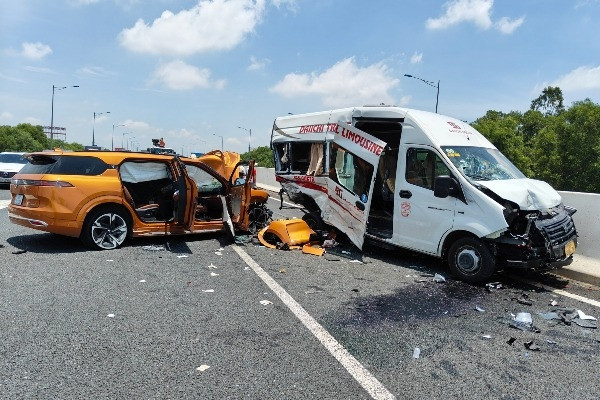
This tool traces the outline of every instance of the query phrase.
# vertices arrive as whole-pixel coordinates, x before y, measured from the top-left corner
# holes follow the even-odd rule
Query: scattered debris
[[[433,281],[437,283],[444,283],[446,282],[446,278],[443,276],[437,273],[436,273],[433,278]]]
[[[482,338],[485,339],[491,339],[492,337],[491,335],[487,334],[486,335],[482,335]]]
[[[261,304],[265,306],[267,305],[274,304],[271,301],[267,300],[261,300],[260,303]]]
[[[359,289],[355,288],[350,290],[354,292],[359,292]]]
[[[177,255],[177,258],[186,258],[189,256],[185,255]]]
[[[27,252],[27,250],[23,249],[19,249],[21,250],[16,250],[11,253],[13,254],[23,254]]]
[[[213,293],[214,291],[213,289],[209,289],[207,290],[202,290],[203,292],[208,293]]]
[[[219,268],[211,263],[209,266],[206,267],[209,269],[215,269]]]
[[[146,251],[164,251],[165,249],[165,247],[161,245],[151,245],[147,246],[143,246],[142,249]]]
[[[557,345],[557,342],[549,339],[546,339],[546,342],[549,344],[553,345]]]
[[[477,307],[476,305],[475,310],[482,313],[485,312],[485,309],[482,308],[478,306]]]
[[[532,341],[526,342],[524,344],[525,348],[532,351],[540,351],[540,347],[534,343],[533,339]]]
[[[198,367],[197,366],[196,370],[202,372],[203,372],[210,368],[210,366],[206,365],[202,365]]]
[[[522,293],[520,298],[512,298],[515,300],[520,304],[532,306],[533,304],[533,302],[526,293]]]
[[[109,314],[106,316],[109,318],[114,318],[115,316],[115,314],[111,314],[113,313]]]
[[[281,273],[285,273],[287,272],[285,268],[281,267],[283,268],[280,268],[278,272]]]
[[[329,248],[336,247],[338,244],[339,243],[334,240],[336,239],[328,239],[324,241],[322,245],[323,248]]]
[[[110,259],[105,260],[108,262],[114,262],[114,260]]]
[[[147,280],[143,280],[143,279],[138,282],[140,283],[145,283],[146,281]]]
[[[220,256],[222,255],[222,252],[220,251],[215,251],[214,254]]]
[[[210,275],[214,277],[217,276],[219,276],[219,274],[214,272],[210,272],[212,273]]]
[[[530,313],[520,312],[511,320],[507,323],[510,327],[524,331],[529,331],[538,333],[541,331],[533,325],[533,321]]]
[[[420,348],[416,347],[415,347],[413,351],[413,357],[414,359],[418,359],[420,356],[420,352],[421,352]]]
[[[551,306],[557,306],[558,304],[559,303],[555,300],[552,300],[550,303]]]
[[[359,260],[355,259],[349,261],[352,263],[358,263],[363,264],[363,262]]]
[[[485,285],[488,292],[492,292],[493,290],[504,289],[502,283],[498,282],[490,282]]]
[[[322,256],[325,252],[325,248],[321,248],[316,246],[311,246],[311,244],[306,244],[302,246],[302,252],[306,254],[310,254],[318,256]]]
[[[235,236],[234,240],[236,244],[243,244],[248,243],[252,241],[252,236],[248,235],[237,235],[239,236]]]
[[[511,345],[511,347],[516,340],[516,338],[512,337],[511,336],[507,342],[507,344]]]
[[[569,326],[573,323],[581,327],[595,329],[597,329],[597,320],[594,316],[586,315],[583,311],[574,309],[559,309],[561,308],[544,313],[537,313],[543,318],[547,320],[558,320]]]

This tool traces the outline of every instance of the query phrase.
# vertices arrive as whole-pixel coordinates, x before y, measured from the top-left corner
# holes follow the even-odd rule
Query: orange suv
[[[228,178],[200,160],[175,156],[142,153],[85,151],[79,152],[54,151],[25,154],[29,162],[11,181],[10,189],[12,197],[9,207],[9,218],[12,223],[52,233],[81,238],[84,243],[95,249],[113,249],[121,246],[127,238],[154,235],[185,234],[226,230],[233,234],[235,229],[245,231],[252,225],[248,212],[250,205],[264,207],[268,196],[265,191],[252,191],[248,182],[236,179],[242,164],[254,169],[254,163],[241,161],[229,167],[232,172]]]

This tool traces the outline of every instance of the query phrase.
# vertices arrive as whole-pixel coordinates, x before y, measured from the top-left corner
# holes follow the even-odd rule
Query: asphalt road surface
[[[600,317],[599,288],[547,275],[521,275],[533,284],[516,279],[514,274],[500,273],[491,280],[501,282],[502,288],[469,285],[452,280],[438,260],[405,251],[367,247],[363,253],[334,254],[318,257],[295,251],[272,250],[251,243],[235,245],[219,234],[131,240],[121,249],[110,251],[88,251],[79,241],[9,224],[6,209],[9,191],[0,187],[0,390],[2,399],[379,399],[391,398],[596,399],[600,396],[600,331],[557,320],[546,320],[538,314],[560,308],[577,309],[590,316]],[[514,314],[530,312],[538,332],[509,327]],[[268,202],[277,216],[302,215],[293,208],[278,209],[279,201]],[[445,283],[433,282],[436,272],[448,278]]]

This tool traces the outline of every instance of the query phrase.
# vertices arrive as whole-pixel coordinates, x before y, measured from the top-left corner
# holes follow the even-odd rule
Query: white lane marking
[[[282,203],[292,207],[297,208],[301,208],[303,207],[297,204],[293,203],[292,203],[285,201]],[[268,200],[270,200],[274,201],[278,203],[281,201],[273,197],[269,197]]]
[[[327,331],[295,300],[272,278],[240,247],[236,245],[232,247],[247,265],[255,272],[302,323],[341,364],[370,395],[374,399],[395,399],[395,396],[390,392],[364,367]]]
[[[0,200],[0,209],[6,208],[10,204],[11,200]]]
[[[565,291],[561,289],[556,289],[541,283],[536,282],[510,275],[515,279],[519,280],[528,284],[542,288],[546,290],[562,296],[571,298],[591,305],[600,308],[600,301],[595,300],[591,299],[572,293]]]

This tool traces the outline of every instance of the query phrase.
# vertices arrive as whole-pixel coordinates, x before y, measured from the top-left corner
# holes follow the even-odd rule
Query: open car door
[[[231,206],[231,212],[230,217],[231,221],[230,225],[230,229],[232,228],[231,223],[240,230],[248,230],[249,220],[248,212],[251,198],[251,188],[250,177],[253,176],[254,168],[254,161],[247,162],[245,161],[240,161],[235,165],[229,178],[229,202]],[[247,167],[247,171],[244,178],[240,177],[239,172],[245,167]],[[223,210],[228,210],[225,206]],[[224,222],[226,217],[224,214]]]
[[[340,121],[332,142],[329,143],[329,177],[327,181],[328,199],[326,206],[322,207],[322,219],[327,223],[335,227],[347,235],[352,242],[360,249],[362,249],[371,202],[374,181],[380,156],[386,143],[344,122]]]
[[[178,192],[175,198],[176,215],[175,218],[178,225],[183,226],[192,233],[197,205],[198,190],[194,180],[187,175],[185,166],[178,158],[174,158],[175,172],[175,180],[177,183],[177,188]]]

